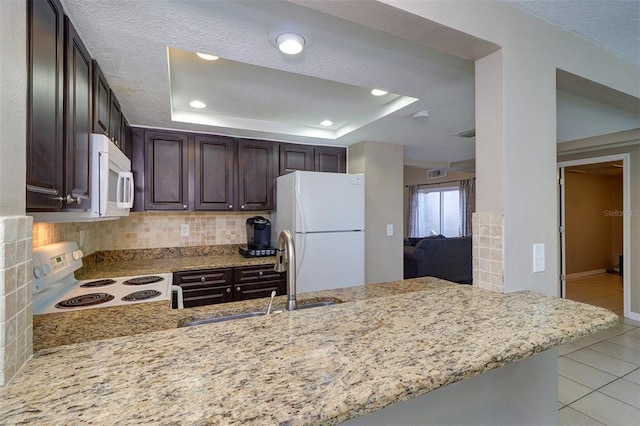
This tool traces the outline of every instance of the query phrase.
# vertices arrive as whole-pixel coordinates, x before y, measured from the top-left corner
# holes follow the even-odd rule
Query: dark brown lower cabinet
[[[211,269],[174,272],[173,284],[182,287],[184,307],[187,308],[236,301],[267,297],[275,290],[277,295],[286,294],[286,282],[285,273],[278,273],[273,270],[273,265],[245,266],[244,267]]]
[[[276,295],[282,295],[286,294],[286,282],[285,273],[274,272],[273,265],[260,265],[258,266],[251,266],[234,268],[234,299],[235,301],[259,298],[270,297],[272,291],[276,291]]]
[[[233,272],[232,268],[200,270],[178,272],[174,273],[173,284],[178,285],[182,288],[184,304],[185,308],[228,302],[233,301],[233,292],[232,288],[233,280]]]

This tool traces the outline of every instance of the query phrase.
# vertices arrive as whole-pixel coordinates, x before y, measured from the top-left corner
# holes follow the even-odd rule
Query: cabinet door
[[[145,154],[144,203],[145,210],[189,210],[188,195],[188,134],[169,132],[147,131],[145,135],[144,156]]]
[[[27,2],[28,30],[28,89],[26,175],[27,192],[26,201],[27,209],[31,211],[56,210],[62,207],[62,200],[64,172],[63,166],[63,9],[58,0],[31,0]]]
[[[234,269],[234,299],[235,301],[259,298],[270,297],[272,291],[276,291],[276,295],[286,295],[286,273],[281,273],[275,272],[272,265],[257,265],[259,266],[238,267]]]
[[[93,133],[100,133],[109,136],[109,126],[110,102],[109,96],[110,92],[109,86],[96,61],[94,60],[92,65],[93,69]]]
[[[273,183],[275,175],[275,142],[256,140],[238,140],[238,198],[239,210],[268,210],[272,209],[273,189]]]
[[[112,90],[110,93],[109,97],[110,101],[109,126],[109,136],[114,143],[122,150],[123,147],[122,142],[121,130],[122,124],[122,117],[121,108],[119,103]]]
[[[66,166],[65,193],[70,195],[76,202],[66,204],[66,209],[71,210],[77,209],[86,210],[90,208],[90,182],[89,178],[90,170],[90,142],[92,125],[91,104],[92,93],[91,88],[92,75],[91,70],[91,59],[79,36],[68,18],[65,16],[65,103],[65,154]]]
[[[315,171],[323,172],[346,173],[346,148],[335,147],[315,146]]]
[[[279,175],[283,175],[296,170],[314,171],[314,147],[309,145],[287,144],[279,144]]]
[[[182,287],[184,306],[186,308],[233,301],[232,285],[233,273],[231,268],[214,269],[178,272],[174,273],[173,283]]]
[[[235,145],[233,139],[221,136],[207,135],[195,135],[195,210],[234,210],[234,171]]]
[[[131,159],[132,155],[132,129],[124,114],[122,114],[121,121],[121,135],[122,141],[120,147],[126,156]]]

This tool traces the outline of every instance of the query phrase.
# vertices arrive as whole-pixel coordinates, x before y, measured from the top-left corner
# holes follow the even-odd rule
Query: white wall
[[[380,0],[387,4],[502,46],[502,68],[497,63],[489,64],[484,70],[476,68],[476,78],[482,80],[482,73],[502,71],[503,156],[477,160],[477,174],[478,206],[487,211],[504,211],[504,288],[506,292],[527,289],[551,295],[558,295],[558,206],[556,181],[556,67],[636,97],[640,97],[640,69],[573,35],[513,8],[506,2]],[[486,138],[492,124],[477,111],[476,122],[476,153],[496,142]],[[546,272],[532,273],[532,246],[535,242],[546,245]],[[502,207],[498,198],[490,195],[484,178],[482,168],[492,175],[491,181],[502,181],[504,188],[504,201]],[[499,167],[492,167],[501,162],[504,169],[501,177]]]
[[[24,215],[25,211],[26,147],[26,131],[27,69],[26,20],[26,1],[5,0],[0,2],[0,154],[0,216]]]
[[[349,147],[349,173],[365,173],[365,243],[366,283],[374,283],[401,280],[403,276],[403,217],[403,149],[402,145],[374,142],[363,142]],[[393,236],[387,236],[386,231],[387,224],[392,224],[394,232]]]

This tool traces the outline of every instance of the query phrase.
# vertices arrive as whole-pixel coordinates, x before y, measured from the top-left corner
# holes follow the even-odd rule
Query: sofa
[[[405,240],[404,253],[404,279],[427,276],[431,276],[463,284],[472,284],[472,237],[459,237],[447,238],[441,235],[422,238],[412,238]]]

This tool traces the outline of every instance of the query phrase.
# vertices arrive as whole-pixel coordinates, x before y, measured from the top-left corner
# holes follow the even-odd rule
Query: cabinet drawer
[[[269,281],[280,280],[284,279],[286,273],[281,273],[274,271],[273,265],[259,265],[257,266],[239,267],[234,269],[234,282],[236,285],[240,284]]]
[[[185,308],[228,302],[233,301],[233,293],[231,285],[203,288],[186,288],[182,285],[183,290],[183,299]]]
[[[225,268],[223,269],[219,269],[203,270],[183,272],[178,272],[174,274],[174,283],[181,286],[183,289],[193,289],[205,287],[217,287],[225,285],[232,285],[233,271],[231,268]]]
[[[234,284],[234,301],[261,298],[266,298],[270,297],[272,291],[276,291],[276,295],[282,295],[286,294],[286,289],[285,280],[274,280],[270,281],[250,284]]]

